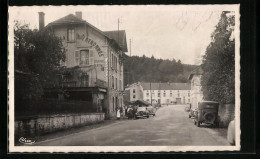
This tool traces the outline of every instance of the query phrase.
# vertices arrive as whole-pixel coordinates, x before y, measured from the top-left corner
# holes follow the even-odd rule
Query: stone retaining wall
[[[233,104],[220,104],[219,106],[219,110],[218,114],[220,118],[220,127],[224,127],[225,128],[229,126],[227,125],[231,122],[230,121],[234,119],[235,113],[235,105]]]
[[[103,113],[88,113],[86,114],[76,114],[56,115],[43,116],[25,117],[21,117],[16,119],[15,124],[15,138],[17,139],[21,137],[29,137],[34,138],[43,134],[54,132],[59,130],[63,130],[71,128],[83,126],[92,124],[100,122],[104,120],[105,118],[105,114]]]

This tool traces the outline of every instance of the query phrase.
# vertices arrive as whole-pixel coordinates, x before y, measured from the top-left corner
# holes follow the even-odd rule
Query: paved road
[[[129,120],[124,120],[102,127],[73,134],[67,136],[45,141],[35,144],[41,146],[108,146],[185,146],[191,146],[195,145],[200,146],[215,146],[219,145],[223,146],[228,145],[226,139],[218,135],[213,129],[208,126],[197,127],[193,124],[193,120],[188,118],[188,113],[183,111],[185,106],[181,105],[172,105],[170,106],[164,106],[158,110],[155,117],[151,117],[147,119]]]

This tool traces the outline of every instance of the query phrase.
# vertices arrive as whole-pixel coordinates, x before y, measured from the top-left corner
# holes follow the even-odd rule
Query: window
[[[117,78],[115,78],[115,89],[117,90],[118,89],[118,85]]]
[[[113,60],[112,56],[113,58],[112,53],[112,51],[110,54],[110,66],[112,69]]]
[[[89,65],[89,51],[87,50],[81,50],[80,53],[80,65]]]
[[[133,98],[135,98],[135,95],[133,95]]]
[[[112,75],[112,88],[114,88],[114,77]]]
[[[135,93],[135,89],[133,89],[133,93]]]
[[[189,104],[190,103],[190,99],[188,99]]]
[[[112,99],[113,105],[113,112],[115,109],[115,101],[114,97],[112,97],[113,101]]]
[[[164,91],[163,96],[166,97],[166,93]]]
[[[89,83],[89,78],[88,74],[84,74],[86,73],[82,74],[82,76],[80,78],[80,86],[83,87],[87,87]]]
[[[75,61],[75,65],[79,65],[79,51],[75,51],[75,56],[74,57]]]
[[[74,33],[75,35],[74,29],[68,29],[67,32],[67,40],[70,41],[75,41],[75,38]]]
[[[148,92],[146,93],[147,97],[149,97],[149,93]]]
[[[170,97],[172,97],[172,93],[170,93]]]
[[[117,71],[117,64],[118,60],[116,56],[115,58],[115,68]]]
[[[119,84],[119,89],[121,92],[122,88],[122,81],[120,79]]]
[[[149,102],[149,99],[145,100],[148,102]]]
[[[158,97],[160,97],[160,93],[158,93]]]
[[[76,50],[75,53],[75,57],[74,55],[75,62],[74,60],[75,65],[82,65],[80,66],[84,65],[82,66],[87,65],[93,65],[94,63],[94,58],[93,51],[91,50]]]
[[[188,93],[188,97],[190,97],[190,93]]]
[[[112,53],[112,68],[114,68],[114,55]]]

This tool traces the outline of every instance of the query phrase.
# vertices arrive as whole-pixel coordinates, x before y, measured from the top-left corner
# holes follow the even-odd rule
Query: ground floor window
[[[80,66],[84,65],[82,66],[87,65],[93,65],[94,63],[93,50],[89,50],[87,49],[85,50],[77,50],[76,49],[74,58],[75,60],[75,65],[82,65]]]
[[[113,96],[112,98],[112,102],[113,106],[112,110],[114,111],[115,109],[115,102],[114,104],[115,100]]]

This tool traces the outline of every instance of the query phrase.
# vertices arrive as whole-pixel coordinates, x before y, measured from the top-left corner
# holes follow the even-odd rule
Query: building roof
[[[151,90],[190,90],[191,88],[191,87],[190,83],[151,83]],[[150,90],[150,83],[146,83],[142,82],[141,84],[144,90]]]
[[[133,83],[129,85],[128,83],[127,86],[126,85],[125,89],[128,89],[134,86],[140,86],[141,85],[140,82],[136,82],[138,83]]]
[[[72,14],[70,14],[66,16],[52,22],[47,25],[47,27],[49,26],[63,24],[84,24],[87,22],[84,20],[80,19],[74,15]]]
[[[50,26],[55,26],[67,24],[86,24],[106,37],[110,40],[115,42],[121,49],[121,50],[125,52],[129,51],[127,49],[126,34],[124,30],[120,30],[118,35],[118,31],[105,31],[107,32],[102,31],[86,21],[77,17],[73,14],[70,14],[66,16],[52,22],[48,24],[45,28],[52,27]],[[119,39],[118,37],[119,34]]]
[[[135,100],[137,101],[133,101],[129,102],[130,104],[142,106],[148,106],[151,104],[143,100]]]
[[[113,31],[104,31],[105,34],[112,39],[113,39],[117,42],[124,52],[127,52],[128,51],[127,47],[126,34],[125,30],[117,30]]]
[[[188,78],[190,81],[194,75],[199,75],[203,74],[203,71],[200,66],[198,67],[191,72]]]

